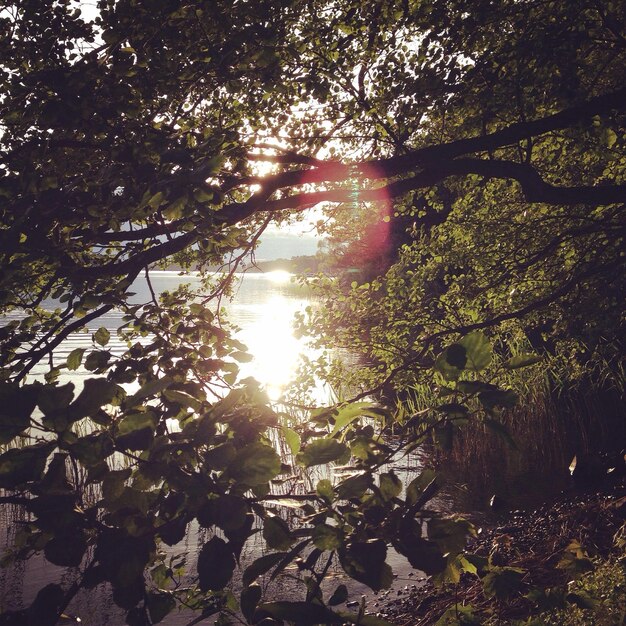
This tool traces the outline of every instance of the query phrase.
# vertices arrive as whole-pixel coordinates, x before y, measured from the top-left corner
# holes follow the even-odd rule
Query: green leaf
[[[105,369],[111,357],[110,351],[96,350],[90,353],[85,360],[84,366],[88,371],[92,371],[96,372]]]
[[[367,585],[374,591],[389,587],[393,581],[393,574],[389,565],[385,562],[387,549],[385,542],[379,539],[374,539],[364,542],[353,542],[345,549],[338,551],[341,565],[348,576]]]
[[[184,195],[177,198],[172,202],[164,208],[162,210],[162,214],[165,219],[170,221],[179,219],[183,217],[185,208],[187,205],[187,197],[188,196]]]
[[[249,510],[249,506],[246,500],[241,497],[228,494],[208,501],[212,506],[213,511],[212,515],[214,524],[226,531],[236,531],[243,527],[246,521]]]
[[[575,605],[582,609],[595,610],[602,605],[602,600],[594,597],[584,590],[577,590],[566,594],[565,600],[568,602]]]
[[[334,439],[325,438],[316,440],[307,445],[305,449],[298,454],[297,459],[298,463],[306,467],[324,464],[340,459],[349,449],[344,444]]]
[[[83,389],[79,395],[69,408],[70,418],[74,421],[84,417],[91,416],[103,406],[109,404],[119,404],[125,395],[124,389],[115,383],[103,378],[90,378],[85,380]]]
[[[254,359],[253,355],[247,352],[239,351],[235,351],[230,354],[230,357],[240,363],[246,363],[250,362]]]
[[[44,374],[44,379],[47,383],[51,383],[56,382],[59,377],[61,373],[61,369],[58,367],[54,367],[50,369]]]
[[[193,192],[194,199],[200,203],[205,203],[213,201],[213,192],[207,190],[203,188],[196,188]]]
[[[313,533],[313,541],[316,547],[322,550],[330,551],[339,549],[343,542],[343,534],[338,528],[321,523],[315,527]]]
[[[207,468],[211,470],[221,470],[226,469],[229,464],[233,461],[237,453],[236,449],[232,443],[225,443],[214,447],[204,452],[203,456]]]
[[[489,571],[482,580],[484,592],[487,597],[494,597],[500,600],[508,600],[521,591],[523,587],[523,578],[526,572],[522,569],[510,567],[496,567],[492,566]]]
[[[537,605],[540,611],[549,611],[555,609],[560,609],[565,607],[565,599],[566,591],[563,587],[541,588],[533,587],[525,596],[528,600]]]
[[[335,424],[330,436],[332,437],[360,416],[368,415],[368,410],[377,408],[376,405],[368,402],[355,402],[343,406],[339,408],[334,416]],[[372,416],[376,417],[379,415],[375,414]]]
[[[488,557],[470,553],[466,553],[460,560],[460,563],[463,570],[471,574],[475,574],[481,576],[485,573],[489,566],[489,561]]]
[[[412,480],[407,487],[406,494],[406,503],[412,506],[416,504],[419,500],[423,499],[427,489],[433,494],[429,497],[433,497],[438,487],[436,481],[436,474],[434,470],[427,468],[425,468],[416,478]]]
[[[613,130],[609,128],[605,132],[606,144],[609,149],[613,147],[614,146],[616,142],[618,137],[614,130]]]
[[[370,474],[363,474],[348,478],[338,484],[336,490],[338,498],[345,500],[353,498],[360,498],[369,488],[372,484],[372,478]]]
[[[285,426],[283,426],[281,430],[284,437],[293,455],[297,455],[299,453],[301,446],[301,441],[300,437],[297,432],[290,428]]]
[[[102,491],[104,499],[110,501],[118,499],[124,491],[127,482],[131,475],[131,471],[129,467],[121,470],[112,470],[107,473],[102,482]]]
[[[68,383],[60,386],[52,385],[45,385],[40,388],[37,397],[37,403],[42,412],[47,416],[54,416],[65,410],[70,404],[74,396],[74,383]]]
[[[176,608],[176,601],[174,597],[168,593],[158,592],[150,592],[148,595],[148,608],[152,624],[156,624],[160,622],[170,613]]]
[[[84,534],[76,529],[62,533],[57,533],[46,545],[44,549],[44,555],[47,560],[55,565],[63,567],[78,567],[81,563],[87,547],[87,543]]]
[[[393,471],[380,474],[379,483],[379,488],[383,500],[387,501],[400,495],[402,488],[402,481],[397,477]]]
[[[95,433],[80,438],[69,447],[72,455],[82,463],[89,467],[96,466],[113,453],[114,449],[113,441],[107,433]]]
[[[459,557],[458,562],[462,572],[474,575],[478,575],[478,569],[476,565],[471,561],[463,557]]]
[[[11,384],[4,383],[0,385],[0,444],[4,444],[8,443],[16,436],[29,427],[30,423],[30,417],[37,403],[37,396],[33,389],[29,386],[19,388]]]
[[[249,623],[253,623],[252,619],[256,608],[262,596],[262,590],[260,585],[255,583],[243,588],[241,593],[240,600],[241,611],[243,615]]]
[[[203,546],[198,557],[197,569],[199,577],[199,588],[203,591],[218,591],[222,589],[230,582],[236,563],[231,550],[226,543],[220,537],[214,537]]]
[[[493,411],[496,407],[511,408],[517,404],[518,399],[517,394],[511,390],[491,389],[490,390],[479,393],[478,398],[483,406],[488,412]]]
[[[448,365],[451,367],[461,370],[465,369],[467,362],[467,349],[459,342],[457,342],[448,347],[445,352],[445,359]]]
[[[280,563],[287,554],[287,552],[276,552],[258,558],[250,565],[245,569],[242,578],[243,585],[248,586],[260,576],[266,573],[273,567]]]
[[[453,381],[458,379],[462,372],[467,361],[465,348],[457,344],[453,344],[444,350],[437,358],[434,365],[434,369],[438,372],[448,381]]]
[[[150,197],[147,204],[152,208],[155,209],[159,208],[164,201],[164,193],[159,191]]]
[[[278,550],[285,550],[289,548],[293,542],[287,523],[278,516],[265,518],[263,525],[263,536],[269,547]]]
[[[526,354],[520,354],[515,356],[514,356],[505,362],[505,367],[510,370],[522,368],[541,362],[543,359],[540,355]]]
[[[412,520],[402,525],[393,541],[394,548],[401,554],[405,556],[413,567],[424,572],[428,575],[435,575],[444,571],[447,565],[447,562],[440,549],[434,542],[427,540],[422,537],[422,527],[414,520]]]
[[[226,471],[229,477],[239,483],[251,487],[266,483],[277,476],[281,470],[281,459],[272,447],[256,442],[237,452],[234,458],[229,464]]]
[[[172,379],[166,375],[162,377],[152,379],[147,382],[133,395],[128,397],[126,401],[126,406],[130,407],[142,404],[144,400],[154,397],[172,384]]]
[[[28,483],[41,479],[43,473],[46,465],[46,461],[49,455],[54,448],[54,444],[37,444],[22,449],[14,448],[10,449],[0,456],[0,488],[9,489],[15,489]]]
[[[76,348],[68,354],[66,363],[68,370],[73,371],[77,370],[80,366],[82,362],[83,356],[86,348]]]
[[[62,587],[56,584],[48,584],[39,591],[34,601],[28,609],[28,624],[35,624],[43,626],[51,626],[56,623],[56,620],[65,597],[65,593]],[[22,620],[17,623],[24,623]]]
[[[110,337],[110,332],[106,327],[101,327],[93,334],[93,338],[95,342],[102,346],[106,346],[109,341]]]
[[[30,415],[17,413],[7,415],[3,412],[10,409],[10,405],[5,407],[0,414],[0,444],[9,443],[18,435],[26,430],[30,425]]]
[[[595,569],[593,562],[582,547],[578,541],[572,541],[563,552],[562,556],[556,566],[558,568],[566,571],[569,576],[573,579],[577,579],[582,575]]]
[[[68,454],[64,452],[55,452],[46,469],[45,474],[38,486],[38,491],[40,494],[53,495],[64,495],[73,494],[74,490],[67,477],[67,464]]]
[[[474,609],[471,605],[455,604],[447,609],[435,624],[435,626],[480,626],[483,622],[478,616],[474,614]]]
[[[196,412],[200,411],[202,407],[202,402],[185,392],[171,389],[164,389],[163,396],[168,400],[180,404],[180,405],[191,409]]]
[[[316,490],[317,494],[321,496],[325,500],[328,502],[333,502],[335,495],[331,481],[327,479],[322,479],[317,483]]]
[[[428,523],[428,538],[437,544],[443,553],[459,553],[464,550],[468,536],[473,532],[473,526],[467,520],[461,519],[453,519],[433,518]]]
[[[480,371],[484,369],[490,364],[492,357],[492,350],[490,342],[484,334],[479,331],[475,331],[468,334],[457,342],[447,347],[435,361],[435,368],[446,380],[450,381],[457,380],[463,370]]]
[[[260,604],[255,614],[255,622],[267,616],[280,620],[285,620],[297,623],[300,626],[313,626],[317,624],[342,624],[344,621],[342,617],[321,605],[308,602],[297,602],[280,601],[276,602]]]
[[[458,343],[465,348],[467,361],[463,369],[475,371],[482,371],[490,364],[492,357],[492,350],[491,343],[483,333],[479,331],[474,331],[463,337]]]
[[[156,416],[150,411],[146,411],[131,414],[122,419],[118,426],[116,440],[117,444],[121,449],[138,450],[144,450],[149,447],[154,437],[154,433],[156,426]]]

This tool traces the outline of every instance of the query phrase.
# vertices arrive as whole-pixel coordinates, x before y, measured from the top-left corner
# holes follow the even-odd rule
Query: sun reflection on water
[[[278,284],[283,284],[291,281],[292,275],[291,273],[285,270],[275,270],[268,272],[264,273],[264,276],[273,283]]]
[[[241,365],[241,376],[254,376],[264,386],[271,400],[277,401],[293,377],[299,357],[304,349],[303,343],[294,336],[292,324],[295,312],[300,308],[295,300],[275,294],[255,305],[256,311],[255,319],[245,327],[238,336],[247,346],[254,358],[250,363]],[[290,273],[277,271],[270,274],[277,274],[270,277],[273,283],[289,281]]]

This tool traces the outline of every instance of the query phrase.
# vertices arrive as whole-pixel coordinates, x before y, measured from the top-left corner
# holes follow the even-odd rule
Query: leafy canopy
[[[394,473],[379,470],[406,445],[409,450],[433,434],[442,444],[469,418],[492,420],[516,399],[490,376],[500,364],[484,331],[502,325],[531,337],[579,338],[592,345],[618,338],[625,188],[624,2],[489,1],[387,0],[98,1],[92,22],[67,0],[6,2],[0,12],[0,146],[0,305],[7,314],[0,329],[2,394],[0,477],[4,503],[24,506],[29,515],[6,562],[39,552],[56,565],[79,567],[75,585],[44,587],[26,613],[32,624],[54,624],[78,589],[107,581],[129,624],[159,623],[179,602],[222,620],[238,603],[248,623],[382,622],[330,609],[344,600],[339,587],[325,606],[319,584],[334,554],[347,574],[376,590],[390,585],[391,572],[385,561],[389,543],[415,566],[442,579],[458,579],[466,523],[423,510],[438,485],[427,472],[405,488]],[[373,357],[357,376],[367,392],[413,383],[418,376],[444,383],[446,398],[412,420],[416,434],[394,447],[384,438],[394,416],[372,404],[331,406],[290,421],[276,411],[253,380],[237,381],[237,362],[246,350],[217,320],[209,304],[229,287],[230,275],[199,295],[186,288],[140,305],[128,300],[132,281],[162,262],[203,269],[254,245],[267,225],[287,220],[324,202],[336,264],[354,271],[355,281],[319,280],[329,303],[311,322],[323,339]],[[285,436],[298,466],[352,462],[355,474],[336,483],[320,480],[314,492],[281,496],[272,486],[292,471],[276,453],[275,441]],[[158,545],[179,545],[191,521],[220,532],[203,545],[191,585],[181,585],[175,558],[169,564]],[[259,577],[275,577],[295,559],[305,578],[303,602],[263,602]],[[244,544],[260,527],[271,552],[246,567],[239,604],[228,588]],[[93,334],[93,349],[75,350],[61,363],[53,352],[70,334],[87,327]],[[96,320],[114,309],[123,315],[117,334],[128,348],[113,354],[109,334]],[[82,391],[56,381],[62,370],[92,372]],[[510,368],[533,364],[536,357],[520,354],[507,361]],[[296,510],[297,530],[286,523],[282,502]],[[269,174],[259,175],[259,160],[273,166]],[[220,400],[211,393],[217,384],[227,388]]]

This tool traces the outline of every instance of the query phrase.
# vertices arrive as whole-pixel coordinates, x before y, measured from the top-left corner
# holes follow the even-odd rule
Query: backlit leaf
[[[106,327],[101,327],[94,333],[93,337],[94,341],[103,347],[106,346],[109,341],[110,337],[110,332]]]
[[[285,426],[283,426],[281,430],[286,441],[290,449],[292,454],[297,455],[300,450],[301,446],[301,442],[300,437],[297,432],[290,428]]]
[[[342,545],[343,537],[342,533],[338,528],[324,524],[319,524],[314,528],[313,535],[313,543],[321,550],[325,550],[330,551],[339,549]]]
[[[393,576],[390,566],[385,562],[387,550],[386,543],[378,538],[363,542],[353,542],[345,549],[339,552],[340,562],[345,572],[352,578],[367,585],[374,591],[389,587],[393,581]]]
[[[505,367],[508,369],[517,369],[526,367],[540,362],[543,360],[541,356],[537,355],[529,354],[520,354],[511,358],[505,362]]]
[[[238,452],[228,466],[227,471],[228,476],[237,482],[251,487],[264,484],[274,478],[280,473],[281,467],[281,462],[280,458],[274,449],[266,445],[257,442],[247,446]]]
[[[68,370],[72,371],[77,370],[80,366],[82,362],[83,356],[86,348],[76,348],[69,353],[66,363]]]
[[[285,550],[289,548],[293,540],[286,522],[279,517],[275,516],[266,518],[263,523],[263,536],[269,547],[278,550]]]
[[[509,599],[520,592],[523,587],[523,579],[526,572],[522,569],[510,567],[498,567],[492,566],[489,571],[482,580],[484,592],[487,597],[494,597],[500,600],[505,600]]]
[[[487,367],[490,363],[492,358],[492,349],[491,344],[487,337],[480,331],[474,331],[464,336],[458,343],[465,348],[466,352],[467,361],[464,369],[475,371],[481,371]]]
[[[300,464],[307,467],[324,464],[340,459],[347,451],[347,447],[342,443],[334,439],[325,438],[316,440],[307,445],[304,450],[299,453],[297,459]]]

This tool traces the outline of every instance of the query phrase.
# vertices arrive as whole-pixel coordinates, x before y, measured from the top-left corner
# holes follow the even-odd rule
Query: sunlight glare
[[[273,270],[265,274],[268,279],[273,283],[279,284],[283,284],[289,282],[293,274],[285,270]]]
[[[299,357],[303,349],[302,343],[294,335],[292,330],[293,318],[296,309],[288,299],[280,296],[275,296],[260,305],[262,312],[258,319],[239,334],[238,338],[246,344],[254,358],[252,362],[240,365],[242,378],[248,375],[253,376],[263,385],[271,400],[277,401],[293,378]],[[290,276],[289,272],[277,271],[276,274],[287,274],[287,280]]]

